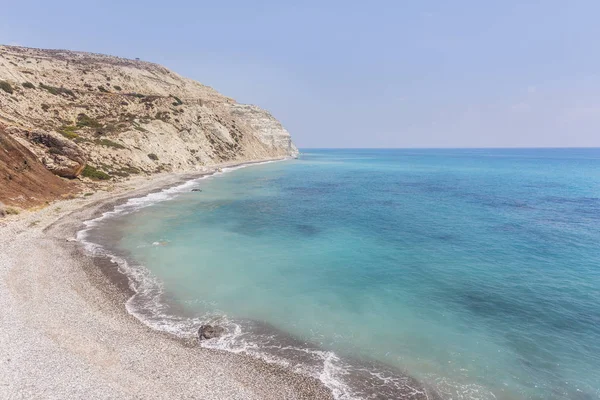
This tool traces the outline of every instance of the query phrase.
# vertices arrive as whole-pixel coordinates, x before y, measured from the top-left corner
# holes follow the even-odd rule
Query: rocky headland
[[[298,152],[285,128],[268,112],[256,106],[241,104],[196,81],[182,77],[164,67],[153,63],[104,55],[62,50],[46,50],[0,45],[0,188],[0,201],[11,207],[24,208],[46,204],[53,200],[95,190],[136,175],[149,175],[161,172],[182,172],[199,171],[224,163],[257,161],[295,156]]]

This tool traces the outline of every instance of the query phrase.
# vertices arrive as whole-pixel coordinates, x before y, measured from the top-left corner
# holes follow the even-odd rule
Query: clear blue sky
[[[257,104],[268,109],[285,124],[300,147],[429,147],[600,146],[600,1],[515,1],[447,0],[403,1],[316,1],[288,2],[279,0],[259,1],[82,1],[62,0],[28,1],[4,1],[1,8],[0,43],[99,52],[156,62],[210,86],[242,102]]]

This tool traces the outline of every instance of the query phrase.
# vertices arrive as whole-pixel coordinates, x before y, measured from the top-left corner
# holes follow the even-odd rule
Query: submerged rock
[[[208,325],[209,324],[200,326],[199,330],[198,331],[198,335],[200,340],[207,339],[215,338],[221,336],[225,331],[224,327]]]
[[[203,190],[196,188],[191,190],[193,192],[200,192]]]

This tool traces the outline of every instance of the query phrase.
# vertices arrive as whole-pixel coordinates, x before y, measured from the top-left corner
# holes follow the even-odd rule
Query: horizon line
[[[600,149],[600,146],[569,146],[565,147],[559,146],[552,146],[536,147],[529,146],[525,147],[298,147],[298,149],[321,150],[465,150],[469,149],[474,150],[489,150],[502,149],[506,150],[515,149]]]

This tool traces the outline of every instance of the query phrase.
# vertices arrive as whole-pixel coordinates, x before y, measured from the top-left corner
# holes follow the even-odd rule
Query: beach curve
[[[0,338],[1,357],[0,364],[0,397],[11,399],[45,396],[49,398],[114,398],[275,399],[330,399],[332,393],[317,380],[247,356],[201,348],[195,339],[183,340],[148,328],[128,313],[123,305],[129,295],[124,281],[119,282],[114,264],[89,257],[74,239],[75,232],[81,228],[82,221],[93,218],[133,197],[138,197],[200,177],[196,174],[160,174],[149,179],[141,177],[115,186],[113,192],[99,192],[94,195],[56,203],[48,207],[9,219],[0,226],[0,299],[2,331]]]

